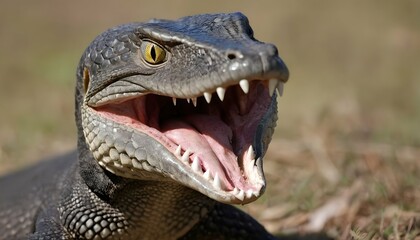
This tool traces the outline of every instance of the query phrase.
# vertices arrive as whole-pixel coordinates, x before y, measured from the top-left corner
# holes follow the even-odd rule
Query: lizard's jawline
[[[197,99],[197,108],[191,103],[178,99],[176,107],[172,104],[172,98],[150,94],[114,104],[109,104],[95,108],[97,113],[108,119],[130,127],[151,136],[173,153],[176,158],[194,173],[201,176],[204,181],[211,182],[214,188],[219,191],[229,192],[241,200],[245,197],[249,199],[259,195],[265,184],[264,180],[257,166],[256,161],[260,161],[259,156],[255,156],[252,146],[256,129],[262,117],[268,109],[271,100],[269,96],[267,86],[261,81],[252,81],[249,94],[244,94],[238,86],[233,86],[228,88],[223,102],[218,99],[215,93],[209,105],[202,96]],[[206,140],[202,143],[211,147],[205,150],[214,153],[216,159],[198,151],[190,152],[194,147],[187,135],[183,136],[186,128],[191,132],[190,136],[199,137]],[[229,127],[233,137],[229,140],[231,146],[226,146],[227,137],[222,133],[212,135],[213,129],[205,134],[207,123],[217,122],[216,127],[223,128]],[[181,143],[184,138],[188,144]],[[206,121],[206,117],[212,119]],[[177,123],[181,125],[178,129]]]

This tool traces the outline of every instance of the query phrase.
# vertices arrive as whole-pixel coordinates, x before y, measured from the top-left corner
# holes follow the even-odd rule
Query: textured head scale
[[[276,46],[255,40],[246,17],[240,13],[227,14],[209,14],[182,18],[175,21],[165,20],[152,20],[146,23],[131,23],[111,29],[98,36],[85,51],[79,63],[76,105],[80,144],[93,153],[92,157],[107,171],[124,178],[163,180],[172,179],[219,201],[241,203],[253,201],[264,191],[265,183],[262,167],[262,159],[271,139],[277,117],[275,88],[281,89],[288,76],[288,70],[278,55]]]

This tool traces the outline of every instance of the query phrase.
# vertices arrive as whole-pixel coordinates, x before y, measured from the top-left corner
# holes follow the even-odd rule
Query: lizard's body
[[[94,40],[83,55],[78,68],[76,94],[76,119],[79,136],[77,153],[44,163],[0,179],[0,238],[65,239],[274,239],[264,228],[248,215],[226,203],[248,203],[259,197],[266,187],[262,169],[262,158],[271,138],[276,118],[276,94],[272,92],[287,80],[288,73],[274,46],[255,41],[245,15],[229,14],[191,16],[175,21],[161,20],[123,25],[109,30]]]

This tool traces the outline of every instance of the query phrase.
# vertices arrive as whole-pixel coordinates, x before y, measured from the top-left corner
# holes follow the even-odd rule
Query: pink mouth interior
[[[196,156],[200,160],[200,164],[203,171],[209,170],[213,178],[217,172],[223,185],[223,189],[229,191],[236,187],[245,191],[249,189],[258,190],[248,179],[243,169],[244,153],[252,143],[257,126],[269,106],[271,99],[268,94],[267,87],[260,81],[252,81],[250,85],[250,92],[245,95],[238,86],[232,86],[227,89],[224,101],[220,101],[217,95],[213,94],[210,105],[203,97],[197,98],[197,107],[183,99],[178,99],[175,107],[172,102],[172,98],[150,94],[138,97],[121,103],[109,104],[96,108],[97,113],[104,117],[142,132],[152,137],[163,145],[170,151],[174,153],[178,145],[182,145],[182,153],[188,150],[192,153],[189,159],[191,163]]]

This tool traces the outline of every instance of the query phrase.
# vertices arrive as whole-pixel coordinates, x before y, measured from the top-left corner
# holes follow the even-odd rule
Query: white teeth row
[[[231,192],[232,194],[240,200],[242,201],[243,200],[246,198],[248,199],[252,197],[254,194],[254,196],[258,196],[258,193],[253,191],[254,190],[250,189],[246,191],[242,190],[243,189],[239,190],[236,186]]]
[[[190,165],[191,168],[193,171],[203,176],[203,178],[211,182],[214,188],[218,190],[226,190],[226,187],[221,179],[216,172],[213,177],[209,169],[203,172],[200,161],[196,155],[191,164],[190,164],[189,160],[191,155],[192,155],[191,151],[187,149],[183,154],[181,154],[182,148],[179,144],[174,153],[176,157],[186,164]],[[230,193],[240,200],[244,200],[245,198],[250,199],[253,195],[258,196],[259,192],[255,192],[251,189],[245,191],[236,187],[230,192]],[[248,153],[249,157],[253,157],[254,159],[255,154],[251,145]],[[255,159],[248,165],[254,167]]]
[[[182,155],[181,152],[182,148],[180,144],[178,146],[174,153],[176,157],[186,164],[190,165],[191,169],[195,172],[202,175],[205,179],[210,181],[211,180],[214,187],[219,190],[223,190],[227,188],[225,186],[219,176],[216,172],[213,178],[209,170],[206,170],[204,173],[201,166],[200,161],[197,156],[195,156],[191,164],[189,163],[190,155],[192,155],[192,153],[188,148]]]
[[[275,90],[277,89],[281,97],[283,94],[284,83],[276,79],[269,79],[268,82],[270,96],[272,96]],[[245,94],[248,94],[249,90],[249,82],[247,79],[243,79],[239,81],[239,85],[242,90]],[[226,89],[222,87],[216,87],[216,92],[220,100],[223,102],[226,91]],[[210,103],[212,98],[212,93],[208,92],[204,92],[203,95],[207,103]],[[194,106],[197,106],[197,98],[188,98],[186,99],[188,103],[192,102]],[[174,97],[172,98],[174,106],[176,106],[177,98]]]

